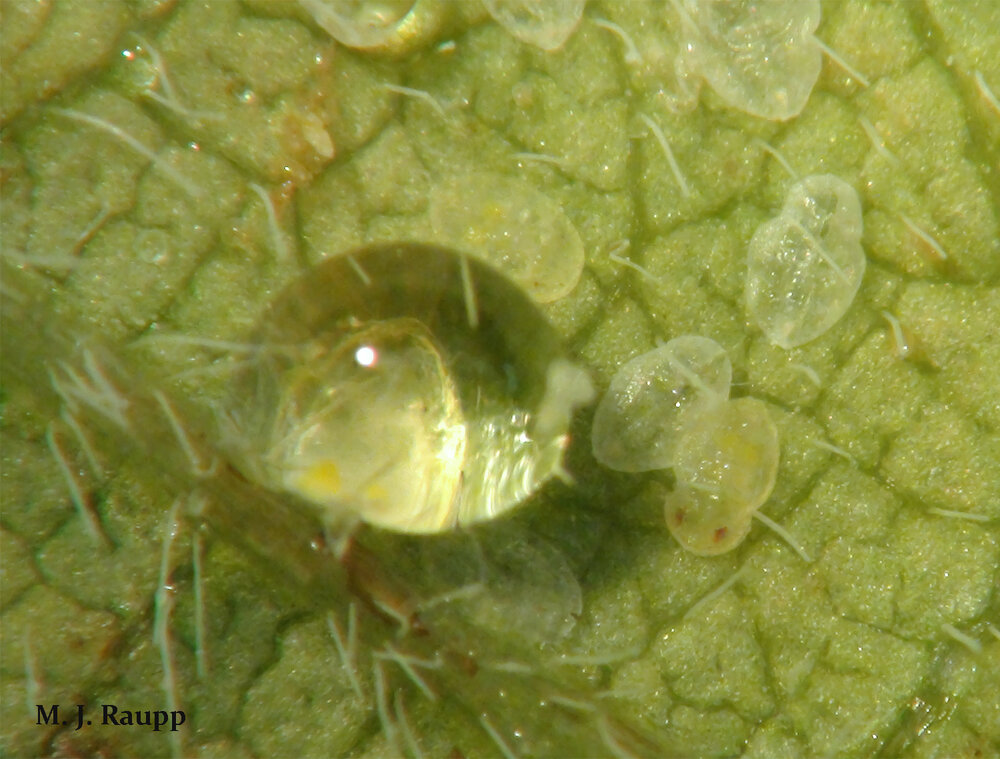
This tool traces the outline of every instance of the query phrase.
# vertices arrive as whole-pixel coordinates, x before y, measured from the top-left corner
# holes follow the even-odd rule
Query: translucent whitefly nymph
[[[492,17],[510,34],[523,42],[534,45],[545,51],[553,51],[562,47],[572,34],[581,20],[586,0],[484,0],[484,4]]]
[[[680,67],[703,78],[728,105],[765,119],[788,120],[802,111],[818,78],[822,64],[820,48],[814,42],[813,34],[821,20],[819,0],[673,0],[683,23],[683,43],[686,50],[680,61]]]
[[[620,471],[636,472],[667,468],[673,465],[678,438],[689,419],[728,399],[732,376],[730,359],[724,349],[711,339],[697,336],[680,336],[625,363],[614,376],[595,413],[592,431],[592,445],[595,458],[607,467]]]
[[[749,246],[745,292],[749,316],[773,343],[784,348],[799,346],[821,335],[840,319],[851,305],[860,286],[866,263],[861,241],[863,225],[861,207],[857,192],[843,180],[831,175],[812,175],[791,186],[780,214],[757,227]]]
[[[318,506],[329,523],[357,519],[403,532],[428,533],[494,517],[516,506],[559,471],[573,407],[590,399],[587,374],[564,358],[556,334],[523,291],[492,267],[447,249],[416,244],[386,244],[357,250],[325,261],[285,291],[265,314],[254,340],[260,348],[249,369],[235,379],[230,411],[235,464],[246,476],[271,489],[292,493]]]
[[[678,481],[677,487],[666,499],[665,512],[668,529],[685,549],[700,555],[714,555],[730,550],[740,543],[749,532],[754,512],[767,500],[775,483],[779,459],[778,433],[765,405],[754,398],[742,398],[717,405],[692,419],[678,441],[674,470]]]
[[[440,4],[423,0],[299,0],[299,4],[329,35],[347,47],[384,52],[399,53],[419,44],[433,35],[440,23]]]
[[[584,266],[584,248],[578,232],[557,203],[523,180],[484,172],[453,177],[438,184],[432,191],[430,199],[430,219],[435,236],[441,242],[469,252],[492,264],[524,288],[539,302],[551,302],[567,295],[579,281]]]

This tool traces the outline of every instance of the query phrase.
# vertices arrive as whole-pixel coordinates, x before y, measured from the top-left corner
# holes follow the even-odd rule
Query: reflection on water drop
[[[355,353],[355,360],[359,366],[372,367],[377,361],[377,352],[373,346],[369,345],[362,345]]]
[[[446,249],[416,244],[372,246],[327,260],[285,291],[269,309],[254,340],[261,347],[250,369],[235,379],[230,414],[236,426],[234,457],[247,476],[273,489],[291,492],[321,507],[330,522],[357,516],[372,524],[405,532],[426,533],[491,518],[516,506],[560,470],[572,408],[587,399],[585,374],[563,358],[557,335],[524,292],[495,269]]]

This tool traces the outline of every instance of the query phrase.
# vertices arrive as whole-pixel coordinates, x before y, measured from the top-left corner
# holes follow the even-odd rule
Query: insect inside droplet
[[[490,265],[445,248],[409,243],[372,246],[326,260],[281,294],[264,316],[253,340],[260,347],[249,369],[234,379],[230,416],[235,423],[234,460],[245,475],[267,487],[297,495],[319,506],[329,522],[357,517],[372,524],[400,531],[426,534],[493,517],[514,508],[560,470],[573,408],[591,397],[587,374],[564,358],[557,335],[526,292]]]

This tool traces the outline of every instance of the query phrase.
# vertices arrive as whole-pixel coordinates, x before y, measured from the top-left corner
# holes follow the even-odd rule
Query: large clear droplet
[[[831,175],[814,175],[801,180],[788,191],[782,213],[758,227],[749,245],[747,278],[745,288],[749,315],[773,343],[785,348],[801,345],[821,335],[840,319],[851,305],[860,286],[866,263],[861,241],[863,221],[858,193],[843,180]]]
[[[357,517],[375,525],[406,532],[434,532],[496,516],[519,504],[559,471],[573,406],[588,397],[589,382],[584,372],[563,358],[557,335],[525,293],[492,267],[447,249],[415,244],[372,246],[327,260],[287,289],[271,306],[253,340],[259,349],[248,370],[235,379],[230,412],[235,428],[234,459],[248,477],[316,504],[330,522]]]

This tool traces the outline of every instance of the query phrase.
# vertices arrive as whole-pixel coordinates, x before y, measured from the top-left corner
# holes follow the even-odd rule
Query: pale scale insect
[[[441,182],[431,190],[429,213],[433,232],[440,242],[455,247],[490,263],[527,290],[536,301],[546,303],[564,297],[576,286],[582,273],[584,262],[584,247],[578,231],[557,203],[524,180],[483,172],[452,177]]]
[[[482,0],[491,17],[515,38],[549,52],[557,50],[567,42],[581,21],[586,0]]]
[[[678,438],[688,419],[728,398],[732,377],[732,368],[727,352],[712,339],[696,336],[682,336],[630,360],[622,366],[613,378],[595,413],[592,432],[592,445],[595,458],[607,467],[620,471],[636,472],[667,468],[673,465]]]
[[[396,33],[396,28],[411,11],[414,4],[413,0],[402,0],[395,2],[356,0],[299,0],[300,4],[327,33],[346,46],[354,48],[372,48],[385,43]]]
[[[678,72],[689,71],[703,78],[727,105],[766,119],[787,120],[799,114],[807,102],[821,70],[822,56],[813,35],[820,21],[820,6],[817,0],[672,0],[684,28],[684,54],[681,58]]]
[[[778,432],[764,402],[746,397],[716,405],[692,419],[679,440],[674,468],[678,483],[674,491],[667,496],[665,504],[666,522],[671,533],[686,550],[699,555],[716,555],[735,548],[748,534],[755,513],[770,495],[776,480],[779,457]]]
[[[748,313],[772,343],[787,349],[807,343],[823,334],[845,314],[860,287],[866,262],[861,240],[863,221],[858,193],[843,180],[831,175],[811,175],[790,187],[780,214],[757,227],[749,246],[745,290]]]
[[[351,48],[399,54],[407,51],[431,38],[440,26],[445,5],[427,0],[299,0],[299,4],[323,30],[340,43]]]

